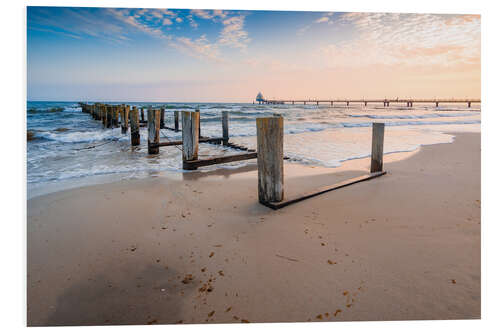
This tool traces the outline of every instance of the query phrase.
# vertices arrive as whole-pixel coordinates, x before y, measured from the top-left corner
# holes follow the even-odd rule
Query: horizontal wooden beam
[[[276,210],[287,206],[319,195],[324,193],[345,187],[354,184],[372,179],[386,174],[386,171],[382,171],[380,172],[376,172],[361,176],[353,178],[331,185],[325,186],[309,192],[293,197],[290,199],[278,202],[262,202],[260,203],[272,209]]]
[[[215,157],[207,159],[187,161],[183,161],[183,168],[189,170],[195,170],[199,167],[212,165],[232,162],[257,158],[257,152],[251,153],[245,153],[226,156]]]
[[[198,140],[201,143],[221,143],[223,140],[223,138],[203,138]],[[160,148],[162,146],[172,146],[181,145],[183,144],[182,140],[177,140],[179,141],[174,141],[160,142],[159,144]]]

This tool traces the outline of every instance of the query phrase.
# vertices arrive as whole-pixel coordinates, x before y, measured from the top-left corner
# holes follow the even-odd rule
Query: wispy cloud
[[[207,40],[206,35],[203,35],[199,38],[194,40],[190,38],[184,37],[179,37],[171,41],[170,45],[188,54],[197,58],[203,59],[205,58],[216,61],[221,61],[218,48],[216,44],[211,43]]]
[[[122,43],[141,38],[143,34],[158,39],[165,41],[191,56],[213,60],[220,60],[221,48],[228,47],[244,51],[250,41],[248,33],[244,28],[245,16],[234,12],[219,10],[186,10],[119,8],[57,8],[33,7],[28,12],[28,25],[31,30],[35,29],[77,39],[87,37],[102,39],[118,43]],[[201,20],[210,20],[219,27],[219,31],[195,37],[199,24],[195,19],[195,17]],[[182,25],[184,29],[172,29],[176,25]]]
[[[331,17],[332,17],[334,13],[333,12],[329,12],[327,13],[323,13],[325,14],[313,22],[318,23],[324,23],[333,24],[334,21],[333,21]]]
[[[208,10],[194,9],[190,12],[194,15],[203,19],[207,19],[211,20],[218,19],[222,19],[226,18],[227,14],[227,13],[221,10]]]
[[[235,15],[231,13],[217,10],[210,11],[200,10],[192,10],[191,14],[185,17],[193,21],[189,23],[196,28],[198,26],[190,15],[194,15],[203,19],[210,20],[222,24],[222,27],[216,40],[211,43],[205,34],[197,39],[182,37],[175,38],[170,45],[192,56],[203,59],[220,62],[224,62],[221,49],[224,46],[238,49],[244,51],[251,40],[248,35],[248,32],[244,29],[245,15]]]
[[[43,28],[29,27],[28,30],[40,31],[45,32],[49,32],[55,34],[61,35],[63,36],[72,38],[76,39],[80,39],[83,37],[74,34],[68,33],[61,31],[55,31],[57,30]]]
[[[224,20],[223,23],[224,27],[220,33],[220,36],[218,42],[221,45],[227,45],[236,48],[245,49],[250,40],[248,36],[248,32],[244,28],[244,24],[245,16],[234,16]]]
[[[58,8],[52,9],[40,7],[30,7],[28,11],[28,29],[49,32],[79,39],[86,37],[95,37],[115,43],[121,43],[128,40],[126,29],[122,26],[118,25],[105,14],[97,16],[89,8]],[[56,10],[58,15],[53,15]]]
[[[329,17],[325,16],[324,16],[320,18],[315,21],[315,23],[320,23],[327,22],[329,21]]]
[[[330,66],[353,66],[375,64],[408,64],[412,65],[425,64],[434,64],[449,65],[474,61],[480,57],[480,16],[472,16],[420,14],[366,13],[345,13],[340,18],[339,23],[352,26],[357,34],[356,38],[319,48]]]
[[[303,36],[307,30],[308,31],[311,27],[311,25],[307,25],[305,26],[304,26],[297,30],[297,31],[296,35],[299,36]]]

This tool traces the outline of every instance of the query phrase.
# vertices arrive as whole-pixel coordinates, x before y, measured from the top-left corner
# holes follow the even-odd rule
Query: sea
[[[384,154],[413,151],[424,145],[454,142],[454,133],[465,132],[480,132],[481,120],[481,106],[475,103],[469,109],[466,104],[418,104],[411,107],[395,104],[388,107],[375,103],[366,106],[353,104],[304,105],[294,104],[263,105],[248,103],[158,103],[121,101],[102,103],[115,104],[128,104],[132,106],[165,108],[165,126],[173,127],[175,111],[200,110],[202,136],[222,137],[221,111],[229,111],[229,133],[231,142],[256,149],[256,118],[281,114],[284,118],[284,153],[289,159],[287,163],[291,163],[330,168],[336,168],[346,161],[371,156],[371,126],[373,122],[385,122]],[[120,128],[105,129],[100,121],[93,120],[89,114],[82,112],[77,102],[47,102],[27,101],[27,129],[33,136],[27,143],[27,180],[28,198],[62,189],[123,179],[143,178],[162,173],[174,173],[193,172],[182,170],[182,153],[179,146],[160,147],[160,155],[152,156],[147,154],[147,128],[140,127],[141,143],[139,147],[130,147],[130,134],[122,134]],[[242,152],[220,145],[200,143],[199,158],[235,154]],[[224,168],[235,169],[256,163],[256,159],[200,168],[202,172]],[[181,140],[182,133],[162,128],[160,133],[161,141]]]

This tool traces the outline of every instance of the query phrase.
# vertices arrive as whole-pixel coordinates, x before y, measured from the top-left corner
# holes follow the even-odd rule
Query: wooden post
[[[197,112],[199,116],[198,117],[198,137],[201,138],[201,116],[199,108],[198,108],[194,111]]]
[[[125,122],[124,118],[125,116],[125,109],[124,107],[120,107],[119,111],[120,117],[121,133],[123,134],[127,133],[126,132],[125,126],[124,128]]]
[[[112,126],[112,117],[113,113],[112,112],[112,108],[111,106],[107,106],[106,109],[106,128],[111,128]]]
[[[228,111],[222,111],[222,127],[223,145],[227,145],[229,140],[228,120]]]
[[[257,133],[257,147],[258,169],[258,190],[259,202],[263,203],[268,202],[278,202],[283,200],[284,193],[283,184],[283,117],[258,118],[256,119]]]
[[[148,114],[148,154],[159,154],[160,124],[160,118],[161,110],[154,110],[149,106],[147,116]]]
[[[160,128],[163,129],[165,128],[165,123],[164,119],[165,115],[165,108],[161,108],[160,121]]]
[[[121,129],[121,133],[123,134],[127,133],[128,129],[128,124],[129,112],[130,108],[127,104],[127,106],[121,106],[120,109],[120,115]]]
[[[113,128],[117,128],[118,127],[119,119],[119,106],[113,106]]]
[[[101,120],[104,127],[106,126],[106,109],[105,105],[101,105],[100,108],[101,116]]]
[[[372,123],[372,146],[371,161],[371,165],[370,172],[378,172],[383,171],[383,151],[384,137],[384,133],[385,123]]]
[[[95,105],[95,109],[96,107],[95,113],[96,111],[96,117],[95,119],[99,121],[101,120],[101,111],[100,104],[98,103],[96,104]]]
[[[186,165],[185,161],[197,160],[198,156],[199,132],[198,125],[199,127],[199,119],[200,113],[196,112],[182,111],[182,125],[183,155],[183,169],[190,170],[197,169]]]
[[[140,145],[140,134],[139,129],[140,131],[139,113],[137,108],[138,107],[134,106],[131,112],[130,122],[131,126],[131,145],[134,146]]]
[[[174,127],[176,132],[180,131],[179,130],[179,111],[174,111],[174,120],[175,122]]]
[[[129,125],[129,119],[130,109],[130,105],[126,105],[124,108],[124,121],[122,124],[122,131],[123,133],[127,133]],[[123,130],[124,127],[124,132]]]
[[[144,120],[144,108],[141,108],[141,112],[140,110],[141,114],[141,122],[144,122],[145,118]]]

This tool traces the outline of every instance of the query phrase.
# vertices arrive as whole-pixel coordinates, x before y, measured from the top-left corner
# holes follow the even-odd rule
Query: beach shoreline
[[[28,201],[28,326],[131,324],[261,322],[451,319],[480,319],[480,133],[456,133],[454,142],[424,146],[413,152],[384,155],[385,176],[316,197],[274,212],[258,203],[256,167],[250,165],[243,168],[171,174],[75,188],[34,197]],[[313,167],[285,163],[285,198],[366,173],[369,167],[368,158],[346,161],[336,168]]]

